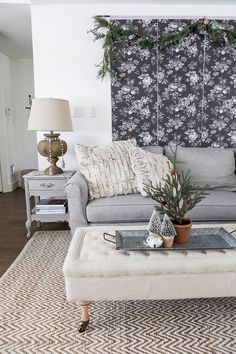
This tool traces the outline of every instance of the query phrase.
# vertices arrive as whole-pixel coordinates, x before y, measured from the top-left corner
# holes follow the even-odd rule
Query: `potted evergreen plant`
[[[188,241],[190,231],[192,224],[191,220],[185,217],[186,213],[193,208],[208,194],[207,191],[208,187],[206,184],[203,188],[192,190],[192,180],[189,170],[185,175],[182,170],[180,177],[177,175],[176,166],[177,149],[171,153],[173,153],[173,168],[171,165],[169,169],[169,174],[167,174],[163,182],[157,186],[153,186],[152,183],[146,186],[145,190],[152,199],[159,203],[154,207],[158,212],[165,213],[169,216],[176,230],[175,243],[184,243]]]

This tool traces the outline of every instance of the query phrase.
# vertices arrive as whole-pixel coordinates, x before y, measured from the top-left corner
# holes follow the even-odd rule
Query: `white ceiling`
[[[236,0],[31,0],[32,5],[33,4],[89,4],[87,3],[96,4],[108,3],[110,4],[121,3],[126,4],[130,3],[143,4],[179,4],[194,5],[203,4],[208,5],[206,4],[213,5],[236,5]],[[24,0],[27,1],[31,1],[29,0]],[[20,1],[22,0],[17,0]]]
[[[177,4],[196,5],[200,4],[213,5],[236,5],[236,0],[0,0],[0,3],[6,3],[11,4],[9,3],[18,4],[98,4],[107,3],[112,4],[119,3],[123,3],[152,4]]]
[[[22,4],[6,4],[0,3],[0,52],[1,52],[11,58],[32,58],[32,37],[31,24],[30,9],[30,5]]]

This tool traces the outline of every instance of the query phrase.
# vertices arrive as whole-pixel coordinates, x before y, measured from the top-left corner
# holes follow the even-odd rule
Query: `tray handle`
[[[116,239],[116,236],[112,235],[108,233],[103,233],[103,237],[105,241],[112,242],[110,243],[116,244],[116,242],[108,239],[105,237],[108,236],[112,237]]]

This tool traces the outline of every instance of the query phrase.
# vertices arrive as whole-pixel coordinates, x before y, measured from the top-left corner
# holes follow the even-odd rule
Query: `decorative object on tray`
[[[232,46],[234,47],[236,43],[236,32],[224,27],[221,23],[220,26],[216,21],[203,18],[194,21],[190,24],[181,29],[177,28],[176,32],[166,33],[160,37],[150,35],[150,37],[143,37],[138,31],[137,27],[131,24],[119,26],[116,22],[110,23],[109,19],[104,18],[110,16],[94,16],[95,26],[90,32],[94,35],[95,40],[103,40],[103,59],[99,66],[98,77],[102,79],[108,74],[110,75],[114,74],[112,70],[112,63],[117,60],[118,56],[116,52],[114,51],[113,46],[114,41],[120,41],[124,38],[124,46],[128,47],[132,41],[141,49],[147,49],[151,51],[156,48],[163,49],[170,45],[174,45],[188,36],[194,33],[199,35],[203,40],[206,37],[220,44],[228,47]]]
[[[192,180],[189,170],[185,175],[182,170],[179,176],[177,176],[176,166],[177,147],[173,150],[173,165],[174,167],[169,170],[170,174],[167,174],[163,184],[154,187],[152,184],[146,185],[145,190],[152,199],[159,203],[154,207],[158,212],[165,213],[170,217],[176,231],[175,242],[178,243],[184,243],[188,241],[189,233],[192,225],[191,220],[185,217],[186,213],[197,205],[207,194],[208,184],[200,188],[192,191]]]
[[[149,221],[147,229],[149,231],[149,235],[145,241],[144,242],[145,245],[149,247],[160,247],[163,243],[166,248],[172,247],[175,235],[176,235],[175,229],[171,221],[167,215],[165,213],[164,217],[162,222],[159,214],[155,209]]]
[[[214,227],[210,228],[192,228],[190,233],[189,242],[179,244],[174,242],[172,247],[167,249],[170,251],[184,251],[186,254],[186,251],[194,251],[192,250],[201,251],[205,254],[207,250],[217,250],[220,252],[224,252],[224,250],[236,248],[236,239],[228,232],[222,227]],[[103,238],[111,243],[115,244],[117,250],[138,251],[152,251],[167,252],[163,246],[159,247],[152,248],[145,245],[145,242],[148,236],[148,230],[117,230],[116,235],[112,235],[104,233]]]
[[[161,234],[163,241],[164,247],[167,248],[171,248],[173,245],[174,239],[176,235],[176,232],[172,222],[171,221],[167,214],[165,214],[161,226]]]
[[[161,247],[161,246],[163,242],[163,240],[161,236],[155,233],[149,232],[149,236],[147,238],[144,242],[144,245],[151,248],[157,248]]]
[[[159,247],[161,246],[163,242],[162,238],[160,234],[161,226],[161,220],[159,215],[157,211],[154,210],[148,224],[147,229],[149,232],[149,234],[147,238],[144,242],[145,246],[153,248]]]
[[[161,219],[158,212],[155,210],[154,210],[148,224],[147,229],[149,232],[157,234],[160,234],[161,228]]]

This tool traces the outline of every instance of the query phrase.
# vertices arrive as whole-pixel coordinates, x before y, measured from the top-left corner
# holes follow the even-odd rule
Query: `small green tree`
[[[161,235],[165,237],[172,237],[176,235],[176,232],[172,222],[167,214],[165,214],[163,220],[161,227]]]
[[[161,220],[159,214],[157,211],[154,211],[149,221],[147,228],[148,231],[154,233],[159,234],[161,229],[161,223],[162,225]]]
[[[177,224],[181,224],[185,223],[184,218],[187,212],[195,207],[207,194],[208,184],[201,188],[193,190],[192,187],[192,178],[189,170],[185,175],[182,170],[180,176],[177,175],[176,167],[177,147],[174,152],[171,148],[173,155],[173,167],[169,166],[169,174],[167,174],[165,179],[157,186],[153,186],[153,184],[146,185],[145,191],[147,192],[150,197],[159,204],[154,207],[158,212],[165,213],[170,217],[173,223]]]

